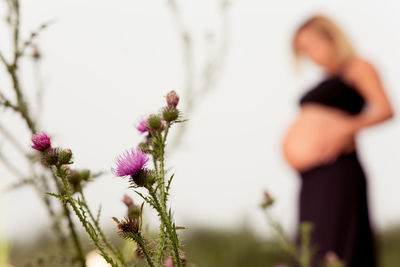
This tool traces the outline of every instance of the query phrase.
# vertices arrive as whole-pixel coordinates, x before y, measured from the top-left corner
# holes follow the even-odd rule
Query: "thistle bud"
[[[153,179],[149,170],[145,169],[138,170],[135,174],[131,175],[130,180],[133,185],[139,187],[146,187],[152,184]]]
[[[82,169],[84,170],[81,170],[79,174],[81,179],[82,180],[88,181],[87,180],[89,179],[90,175],[90,170],[86,169]]]
[[[132,198],[125,194],[122,200],[122,202],[126,205],[128,209],[127,214],[128,217],[139,218],[141,213],[141,210],[139,206],[135,205],[132,199]]]
[[[264,209],[268,208],[270,206],[274,203],[274,199],[272,198],[268,192],[269,191],[264,190],[264,198],[262,204],[261,202],[261,207]]]
[[[163,118],[166,122],[170,122],[174,121],[178,119],[180,114],[178,110],[174,107],[167,106],[169,107],[165,107],[162,111],[162,114]]]
[[[72,151],[69,149],[64,149],[60,151],[58,155],[58,163],[62,165],[67,164],[71,164],[72,155]]]
[[[41,161],[43,165],[47,166],[56,165],[58,162],[58,157],[61,150],[60,148],[52,148],[45,150],[41,155]]]
[[[149,126],[153,129],[158,130],[162,127],[162,124],[160,116],[156,115],[151,115],[148,119]]]
[[[69,175],[67,177],[70,184],[73,192],[77,192],[78,191],[82,188],[83,184],[84,181],[88,181],[90,176],[90,171],[86,169],[84,169],[79,171],[75,170],[70,171]],[[68,165],[64,165],[63,167],[69,167]]]
[[[179,101],[179,97],[175,91],[173,90],[169,92],[166,97],[168,107],[171,107],[176,108],[177,104],[178,106]]]
[[[132,198],[125,194],[123,197],[122,201],[128,208],[133,205],[134,205]]]
[[[132,204],[134,205],[129,206],[128,208],[127,215],[128,217],[139,218],[141,213],[140,207],[136,205]]]

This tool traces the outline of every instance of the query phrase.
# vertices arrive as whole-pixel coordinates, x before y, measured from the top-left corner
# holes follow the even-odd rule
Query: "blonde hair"
[[[306,20],[303,24],[301,24],[298,28],[295,33],[292,40],[292,50],[296,67],[298,69],[301,57],[298,45],[297,40],[299,34],[303,29],[310,28],[314,29],[322,35],[327,38],[333,43],[336,55],[339,61],[339,64],[343,64],[350,58],[356,54],[351,43],[346,35],[334,21],[323,15],[316,15]]]

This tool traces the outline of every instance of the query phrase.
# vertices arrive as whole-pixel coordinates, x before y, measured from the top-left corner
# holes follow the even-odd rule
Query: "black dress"
[[[356,151],[340,155],[334,163],[316,166],[299,173],[302,181],[299,200],[299,223],[306,221],[313,223],[312,241],[317,250],[314,259],[313,266],[320,266],[327,252],[332,251],[344,262],[346,267],[376,267],[375,251],[372,231],[369,218],[366,176]],[[303,95],[300,100],[300,105],[312,102],[334,107],[346,111],[350,114],[358,114],[364,106],[364,100],[354,87],[345,82],[338,74],[323,81]],[[299,233],[295,239],[299,245]]]

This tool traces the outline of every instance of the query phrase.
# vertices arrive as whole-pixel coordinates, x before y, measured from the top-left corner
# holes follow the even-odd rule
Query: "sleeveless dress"
[[[304,171],[298,172],[301,179],[301,186],[299,200],[299,206],[298,231],[301,222],[307,221],[313,223],[313,230],[311,240],[316,250],[312,267],[321,265],[327,252],[332,250],[347,267],[376,267],[374,240],[369,217],[366,176],[357,154],[357,150],[349,153],[339,155],[335,162],[316,166]],[[303,106],[307,103],[317,103],[343,110],[354,115],[360,113],[364,106],[364,100],[354,87],[344,81],[340,76],[336,75],[324,80],[303,95],[298,103]],[[300,240],[299,230],[295,241],[299,246]]]

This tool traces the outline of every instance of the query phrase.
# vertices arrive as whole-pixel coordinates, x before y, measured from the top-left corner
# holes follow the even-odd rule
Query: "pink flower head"
[[[147,126],[147,119],[148,118],[144,119],[141,121],[140,122],[138,126],[136,127],[139,132],[144,133],[148,131]]]
[[[145,153],[138,147],[136,150],[132,148],[132,149],[125,151],[125,153],[120,155],[116,158],[116,168],[112,167],[111,170],[114,175],[121,177],[128,176],[132,176],[139,172],[141,170],[143,170],[149,159],[149,156]]]
[[[170,258],[166,258],[164,261],[164,266],[167,267],[172,267],[173,266],[173,262],[172,258],[168,257]]]
[[[51,148],[51,143],[50,138],[47,134],[43,132],[39,132],[32,136],[31,140],[33,143],[32,148],[42,152]]]

